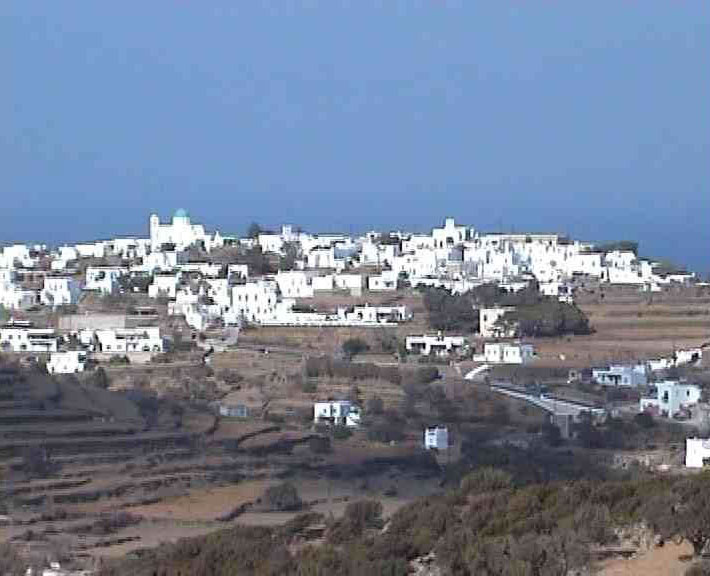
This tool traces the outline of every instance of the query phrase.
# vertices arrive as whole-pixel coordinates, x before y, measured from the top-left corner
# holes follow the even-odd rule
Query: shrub
[[[642,412],[634,415],[634,422],[640,427],[644,429],[649,429],[654,427],[655,423],[652,415],[648,412]]]
[[[368,428],[368,438],[372,441],[376,441],[385,443],[398,442],[404,439],[404,422],[400,416],[395,412],[390,411],[384,414],[383,417],[377,419],[370,424]]]
[[[326,454],[332,451],[330,440],[328,437],[320,436],[315,436],[310,438],[308,442],[309,449],[315,454]]]
[[[461,481],[460,486],[460,491],[465,494],[486,492],[503,490],[512,487],[512,478],[510,474],[501,470],[492,468],[482,468],[465,476]]]
[[[303,503],[295,486],[288,482],[268,487],[263,495],[262,500],[267,508],[272,511],[296,511],[302,509]]]
[[[301,383],[301,389],[303,393],[312,394],[317,392],[317,383],[314,379],[308,378],[304,378]]]
[[[381,397],[375,395],[368,400],[366,407],[366,413],[374,415],[381,415],[384,411],[384,403]]]
[[[101,367],[98,367],[93,373],[91,377],[91,382],[96,386],[103,389],[108,389],[109,385],[109,380],[105,370]]]
[[[332,434],[334,439],[341,440],[349,439],[352,434],[351,430],[345,426],[335,426],[332,430]]]
[[[38,446],[30,446],[24,452],[22,458],[21,468],[25,474],[31,477],[46,478],[56,471],[57,467],[52,461],[49,453],[44,447]]]
[[[342,351],[345,358],[350,359],[369,350],[369,347],[367,343],[361,339],[357,338],[351,338],[342,343]]]
[[[415,375],[415,381],[420,384],[427,384],[439,379],[440,376],[438,368],[434,366],[427,366],[425,367],[420,367],[416,370]]]
[[[428,313],[428,321],[431,328],[442,331],[460,331],[472,333],[478,331],[478,315],[473,306],[473,302],[469,294],[453,295],[446,290],[439,288],[429,288],[424,291],[423,303]]]
[[[329,527],[328,534],[328,538],[331,543],[337,544],[350,541],[360,536],[368,529],[378,529],[382,527],[382,506],[380,502],[371,500],[364,500],[348,504],[342,518],[335,522]]]

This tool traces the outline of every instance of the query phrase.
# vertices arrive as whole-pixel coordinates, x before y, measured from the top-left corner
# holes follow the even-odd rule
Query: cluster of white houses
[[[171,300],[173,313],[185,316],[192,327],[201,331],[213,321],[234,323],[244,319],[255,323],[295,325],[344,325],[392,322],[392,316],[387,311],[347,316],[347,312],[312,313],[297,310],[296,299],[311,298],[319,292],[344,291],[354,294],[395,291],[404,281],[413,286],[439,286],[460,292],[491,281],[514,289],[536,279],[543,293],[566,301],[573,297],[568,281],[576,276],[589,276],[603,282],[638,285],[652,290],[671,282],[685,282],[693,279],[693,274],[672,274],[653,261],[638,259],[632,251],[598,251],[594,246],[551,234],[482,234],[449,218],[428,234],[371,232],[357,237],[345,234],[310,234],[285,226],[277,233],[264,232],[249,238],[226,237],[193,223],[185,210],[177,210],[169,223],[161,223],[157,214],[149,217],[149,238],[124,238],[62,247],[51,251],[42,246],[13,245],[0,249],[0,305],[10,310],[44,306],[57,307],[75,304],[83,291],[116,292],[124,279],[140,275],[150,277],[149,296]],[[268,277],[256,276],[245,264],[223,266],[210,261],[209,254],[228,245],[259,248],[267,256],[293,255],[290,267]],[[505,311],[492,311],[481,323],[484,336],[498,329],[495,315]],[[195,247],[208,256],[201,262],[193,262],[187,255]],[[77,273],[81,259],[102,264],[86,266],[83,276]]]
[[[330,291],[360,296],[365,292],[391,292],[406,283],[412,286],[439,286],[458,293],[491,281],[514,291],[536,280],[542,293],[568,302],[573,296],[569,280],[584,275],[602,282],[632,284],[654,289],[663,284],[693,280],[691,274],[669,274],[654,262],[638,259],[632,251],[597,251],[594,246],[551,234],[482,234],[447,217],[443,225],[427,234],[371,232],[358,237],[345,234],[310,234],[285,226],[278,232],[262,232],[248,238],[227,237],[193,223],[185,210],[177,210],[169,223],[162,223],[156,214],[149,216],[149,238],[122,238],[60,247],[52,251],[43,246],[12,245],[0,249],[0,306],[12,312],[43,306],[54,308],[76,305],[85,291],[107,295],[122,291],[144,291],[150,297],[167,301],[169,314],[184,317],[188,325],[199,332],[213,325],[240,325],[246,322],[264,325],[309,326],[381,326],[406,322],[412,315],[404,306],[352,306],[320,311],[303,305],[304,300]],[[155,351],[161,349],[160,336],[147,332],[147,336],[98,331],[82,339],[91,341],[92,349],[103,352]],[[259,275],[245,263],[227,263],[210,259],[216,250],[230,246],[246,249],[258,247],[264,257],[281,260],[289,255],[291,264],[273,274]],[[51,335],[44,328],[7,327],[1,346],[14,351],[56,351]],[[422,335],[406,339],[407,350],[414,353],[444,355],[467,350],[467,343],[460,336]],[[526,363],[535,356],[531,346],[510,341],[488,343],[479,359],[488,363]],[[480,334],[484,338],[509,340],[515,336],[515,328],[503,321],[510,308],[500,307],[479,310]]]

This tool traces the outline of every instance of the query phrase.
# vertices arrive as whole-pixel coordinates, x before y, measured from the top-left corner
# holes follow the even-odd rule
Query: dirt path
[[[649,576],[683,576],[691,563],[686,559],[693,553],[692,546],[686,542],[678,545],[668,541],[663,547],[655,548],[630,559],[619,558],[603,562],[598,573],[601,576],[634,576],[638,575]]]

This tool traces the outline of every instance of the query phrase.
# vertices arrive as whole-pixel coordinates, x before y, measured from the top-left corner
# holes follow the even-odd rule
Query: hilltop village
[[[484,233],[449,218],[426,234],[391,231],[359,235],[308,233],[292,225],[271,232],[254,223],[243,238],[206,230],[181,209],[166,223],[151,214],[146,237],[120,238],[54,247],[18,244],[0,247],[0,448],[4,498],[0,534],[13,548],[8,558],[37,574],[123,573],[123,560],[141,558],[139,552],[235,526],[276,527],[299,521],[299,545],[322,538],[336,544],[337,518],[363,512],[354,503],[377,501],[377,523],[407,512],[419,499],[436,497],[481,467],[497,467],[532,481],[606,477],[603,471],[694,474],[710,457],[710,373],[704,363],[710,325],[710,288],[691,272],[639,255],[637,244],[626,240],[598,246],[554,234]],[[406,560],[404,574],[436,556],[433,545]]]

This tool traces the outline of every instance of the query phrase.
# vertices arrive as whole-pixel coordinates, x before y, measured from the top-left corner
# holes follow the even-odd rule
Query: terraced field
[[[247,420],[218,418],[203,402],[159,400],[138,390],[111,392],[72,377],[54,377],[0,364],[0,500],[6,520],[0,526],[0,540],[11,541],[28,554],[67,558],[81,566],[94,566],[106,557],[118,556],[170,540],[207,533],[231,522],[262,524],[280,523],[294,514],[270,512],[258,506],[263,489],[287,478],[296,484],[307,506],[326,513],[342,509],[348,500],[370,494],[383,498],[387,511],[438,487],[435,476],[425,481],[409,462],[418,445],[374,448],[358,436],[336,444],[330,454],[315,454],[308,444],[314,433],[304,417],[317,394],[347,395],[349,384],[323,380],[318,393],[308,395],[293,387],[288,375],[298,373],[300,360],[297,356],[277,362],[256,352],[238,352],[215,358],[214,371],[241,369],[253,395],[262,395],[268,410]],[[381,384],[362,382],[362,390],[368,395],[380,392],[388,403],[398,404],[400,393],[383,392]],[[166,371],[156,370],[157,382],[164,382]],[[395,477],[399,490],[391,491]]]

